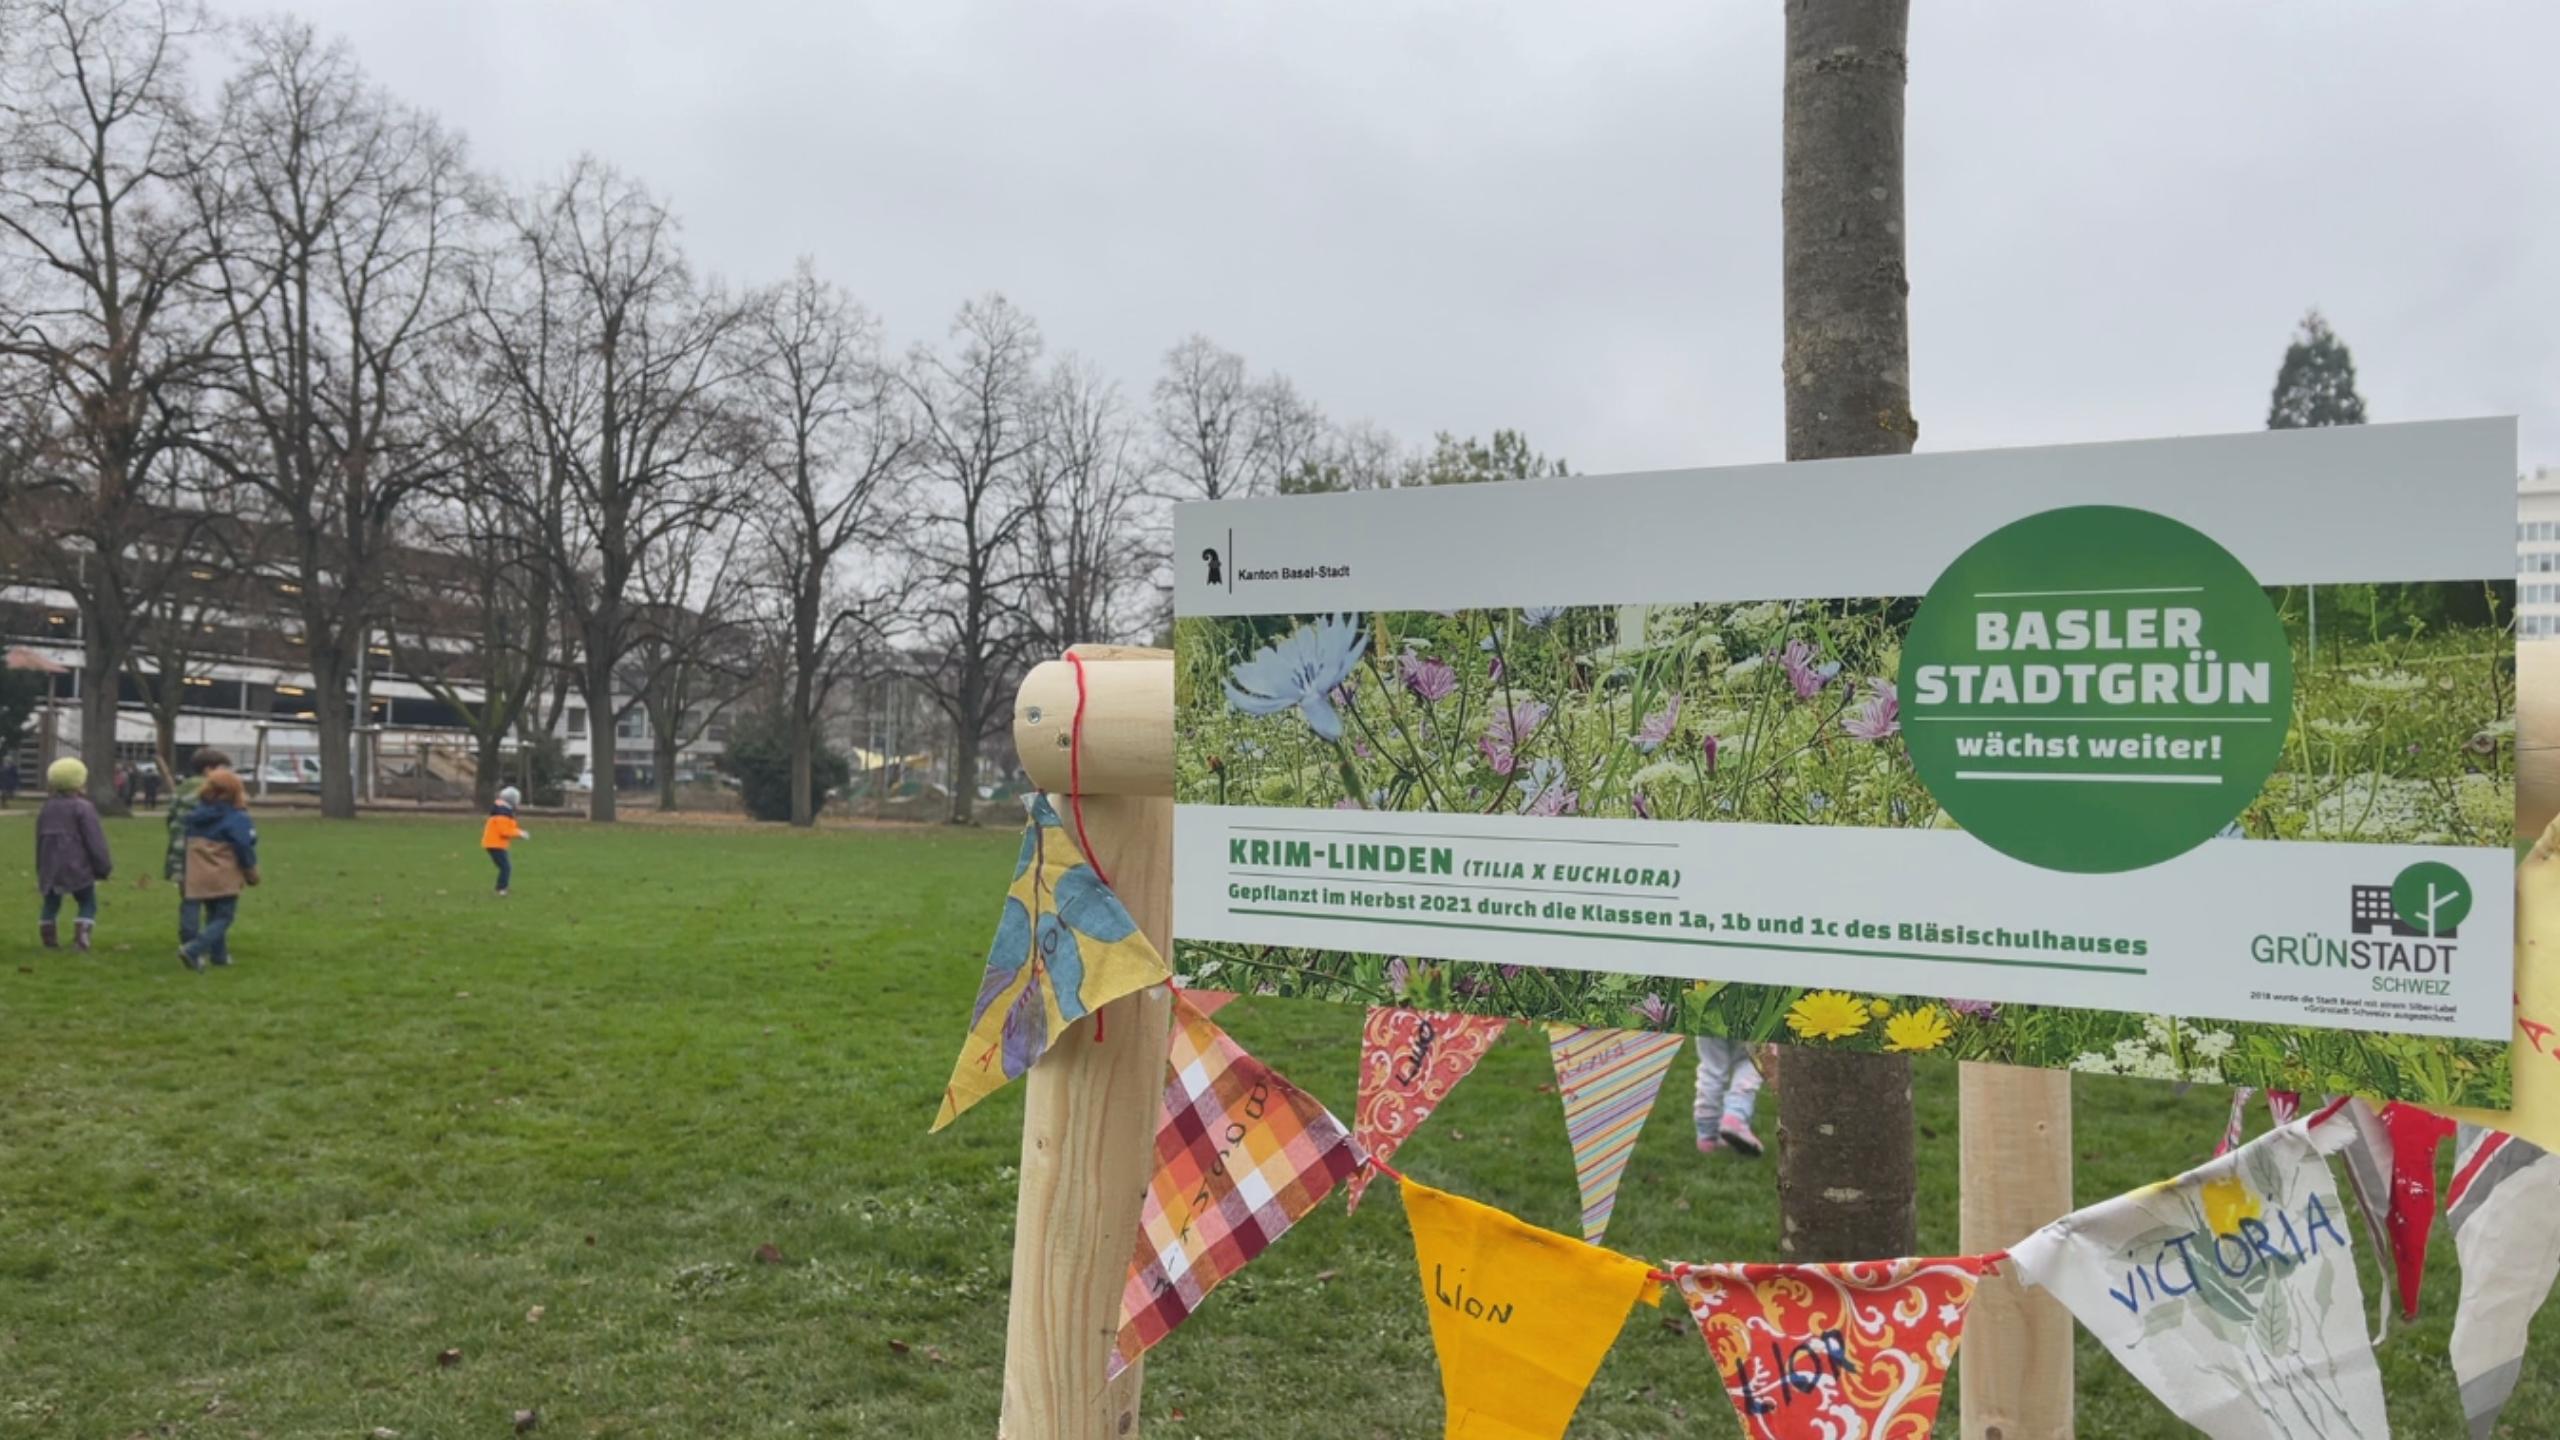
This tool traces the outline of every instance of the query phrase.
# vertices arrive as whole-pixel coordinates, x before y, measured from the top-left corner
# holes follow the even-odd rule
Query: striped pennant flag
[[[2228,1154],[2238,1147],[2245,1135],[2247,1107],[2255,1092],[2254,1087],[2237,1086],[2232,1093],[2225,1131],[2214,1153],[2217,1158]]]
[[[1600,1244],[1614,1208],[1619,1185],[1635,1144],[1674,1057],[1685,1045],[1681,1035],[1552,1024],[1548,1033],[1583,1203],[1582,1225],[1586,1241]]]
[[[2461,1127],[2454,1178],[2447,1194],[2448,1220],[2460,1262],[2461,1288],[2451,1342],[2451,1359],[2471,1437],[2488,1440],[2523,1371],[2529,1324],[2560,1278],[2560,1227],[2551,1222],[2560,1211],[2560,1160],[2522,1139],[2465,1124]]]

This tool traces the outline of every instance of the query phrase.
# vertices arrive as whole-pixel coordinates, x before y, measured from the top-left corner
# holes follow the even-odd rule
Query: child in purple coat
[[[83,793],[89,775],[84,764],[75,758],[56,760],[47,772],[49,794],[36,820],[37,879],[42,896],[40,935],[46,948],[59,947],[58,915],[65,895],[75,901],[74,949],[89,952],[98,908],[97,885],[111,876],[112,860],[97,811]]]

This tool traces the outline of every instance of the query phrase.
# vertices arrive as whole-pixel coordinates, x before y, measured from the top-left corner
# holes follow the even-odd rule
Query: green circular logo
[[[2291,715],[2291,648],[2282,622],[2256,579],[2213,539],[2167,516],[2125,507],[2079,506],[2044,512],[2002,527],[1958,556],[1929,591],[1904,643],[1899,688],[1907,749],[1921,781],[1962,828],[2007,855],[2045,868],[2082,873],[2121,872],[2174,859],[2224,829],[2259,794],[2281,755]]]
[[[2412,864],[2397,875],[2390,893],[2395,916],[2410,932],[2429,938],[2455,938],[2458,926],[2472,908],[2473,888],[2460,872],[2446,863],[2429,861]]]

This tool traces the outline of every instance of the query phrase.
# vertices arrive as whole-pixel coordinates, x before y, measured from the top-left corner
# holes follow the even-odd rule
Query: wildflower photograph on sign
[[[2508,947],[2517,755],[2514,580],[2501,572],[2513,495],[2486,465],[2437,556],[2299,533],[2236,480],[2293,438],[2233,438],[1943,458],[1991,478],[1928,516],[1939,536],[1906,544],[1863,530],[1818,558],[1743,538],[1799,531],[1820,499],[1659,485],[1648,475],[1204,507],[1220,580],[1176,588],[1176,971],[1191,984],[1245,992],[2214,1083],[2500,1107],[2509,1097]],[[1453,532],[1552,533],[1551,516],[1620,511],[1639,494],[1675,534],[1689,507],[1720,521],[1729,565],[1659,571],[1587,542],[1548,545],[1541,572],[1484,571],[1389,539],[1442,514]],[[2099,503],[2091,485],[2023,514],[2004,467],[2044,458],[2038,478],[2109,452],[2164,462],[2141,507]],[[2488,428],[2418,426],[2394,442],[2479,441]],[[1524,603],[1609,586],[1628,603]],[[1419,590],[1524,602],[1414,606]],[[1272,608],[1285,593],[1390,603]],[[1836,594],[1845,573],[1884,593]]]
[[[1933,827],[1942,812],[1915,774],[1903,741],[1895,670],[1917,600],[1558,608],[1295,617],[1186,617],[1177,626],[1180,802],[1343,811],[1475,813],[1858,827]],[[1893,996],[1191,941],[1177,945],[1177,967],[1193,981],[1262,993],[1496,1013],[1543,1021],[1728,1034],[1745,1039],[2323,1091],[2339,1076],[2384,1070],[2395,1093],[2430,1102],[2469,1093],[2506,1048],[2493,1042],[2411,1043],[2341,1032],[1923,996]],[[2330,586],[2269,593],[2295,645],[2295,715],[2278,769],[2226,837],[2502,846],[2512,829],[2515,782],[2512,581],[2479,585]],[[2321,652],[2308,650],[2313,609],[2322,619]]]

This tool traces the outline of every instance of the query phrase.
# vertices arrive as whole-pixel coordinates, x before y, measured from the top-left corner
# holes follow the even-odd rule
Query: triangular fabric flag
[[[2509,1112],[2452,1106],[2438,1111],[2458,1121],[2514,1135],[2548,1152],[2560,1152],[2560,817],[2556,817],[2517,868],[2516,887],[2515,1019],[2512,1102]],[[2553,945],[2540,944],[2542,937],[2552,938]]]
[[[1027,1071],[1070,1026],[1111,1001],[1170,979],[1166,964],[1116,896],[1088,863],[1044,794],[1026,799],[1029,818],[966,1038],[932,1129],[938,1131],[975,1103]]]
[[[1583,1202],[1582,1224],[1585,1240],[1598,1245],[1610,1220],[1622,1176],[1669,1067],[1685,1042],[1682,1036],[1657,1032],[1549,1025],[1551,1050]]]
[[[1365,1158],[1344,1127],[1325,1107],[1243,1050],[1218,1026],[1177,995],[1155,1153],[1156,1167],[1142,1207],[1139,1239],[1126,1277],[1117,1341],[1106,1372],[1113,1378],[1184,1321],[1213,1288],[1252,1260],[1327,1196]]]
[[[2349,1185],[2377,1256],[2392,1253],[2393,1242],[2389,1219],[2393,1157],[2390,1133],[2376,1109],[2360,1098],[2331,1099],[2339,1108],[2334,1123],[2347,1123],[2356,1135],[2337,1155],[2345,1161]],[[2379,1345],[2389,1335],[2393,1299],[2387,1287],[2377,1294],[2375,1344]]]
[[[1196,1010],[1204,1017],[1212,1016],[1240,997],[1236,992],[1198,989],[1184,987],[1183,992]]]
[[[1675,1269],[1687,1304],[1721,1373],[1749,1440],[1838,1440],[1842,1437],[1927,1437],[1933,1428],[1947,1371],[1954,1361],[1969,1306],[1990,1256],[1812,1265],[1767,1264],[1683,1266]]]
[[[2178,1177],[2081,1210],[2028,1237],[2011,1256],[2024,1280],[2055,1295],[2170,1409],[2215,1440],[2381,1440],[2389,1434],[2382,1385],[2362,1316],[2362,1296],[2343,1209],[2325,1158],[2354,1140],[2356,1129],[2328,1112],[2269,1133]]]
[[[1380,1007],[1369,1010],[1364,1026],[1354,1123],[1354,1135],[1374,1162],[1390,1162],[1399,1148],[1472,1069],[1511,1023],[1503,1018]],[[1347,1210],[1354,1210],[1376,1171],[1365,1167],[1348,1182]]]
[[[2227,1154],[2240,1144],[2245,1135],[2247,1106],[2254,1093],[2254,1087],[2240,1086],[2233,1089],[2225,1130],[2215,1152],[2216,1156]]]
[[[2560,1277],[2560,1159],[2529,1143],[2502,1133],[2465,1126],[2458,1145],[2455,1175],[2447,1194],[2448,1222],[2461,1264],[2461,1288],[2451,1341],[2451,1358],[2472,1440],[2488,1440],[2523,1371],[2529,1325]]]
[[[2417,1319],[2426,1255],[2437,1202],[2437,1161],[2443,1144],[2455,1134],[2455,1122],[2418,1107],[2393,1103],[2380,1113],[2391,1142],[2392,1173],[2386,1217],[2403,1319]]]
[[[1499,1210],[1407,1180],[1401,1186],[1441,1372],[1446,1409],[1445,1437],[1458,1440],[1559,1440],[1635,1304],[1658,1302],[1660,1290],[1645,1263],[1528,1225]]]

